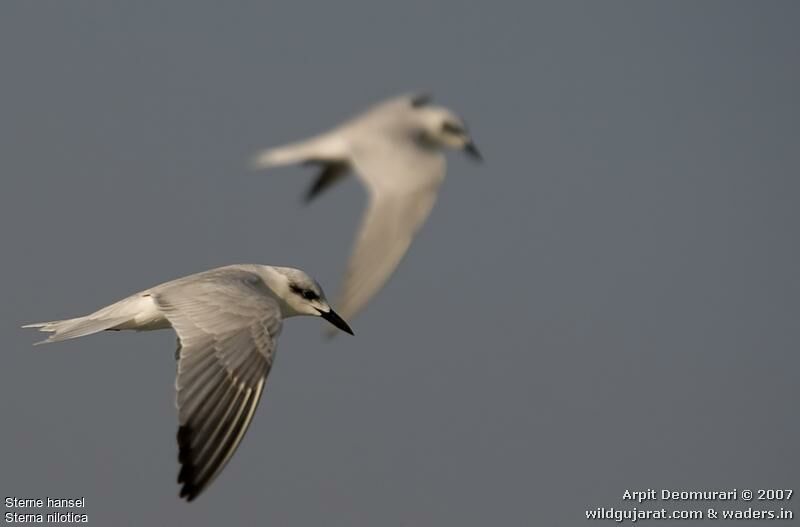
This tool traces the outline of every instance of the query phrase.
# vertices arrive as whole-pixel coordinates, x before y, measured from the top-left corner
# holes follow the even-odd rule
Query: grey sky
[[[625,488],[798,488],[798,402],[800,133],[799,4],[791,2],[566,2],[532,3],[331,2],[313,7],[295,2],[8,2],[0,5],[0,230],[3,242],[3,366],[0,370],[2,496],[85,496],[92,525],[376,525],[387,526],[578,525],[587,508],[621,506]],[[227,263],[257,262],[306,268],[333,294],[345,265],[365,197],[353,180],[303,208],[299,198],[312,176],[301,168],[254,174],[245,165],[255,150],[320,132],[378,99],[410,90],[429,91],[466,118],[488,162],[477,167],[455,154],[437,207],[390,283],[352,325],[357,335],[324,342],[319,320],[289,320],[262,403],[239,452],[213,486],[191,506],[178,500],[172,333],[101,335],[39,348],[29,346],[40,336],[17,328],[23,323],[79,315],[158,282]]]

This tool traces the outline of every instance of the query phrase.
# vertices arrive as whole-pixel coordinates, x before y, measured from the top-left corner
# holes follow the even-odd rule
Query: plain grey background
[[[620,501],[624,489],[793,488],[800,492],[798,411],[800,127],[800,6],[795,2],[319,2],[8,2],[0,6],[0,225],[2,244],[1,491],[4,497],[85,496],[92,525],[469,526],[581,525],[587,508],[637,505]],[[256,150],[319,132],[386,96],[426,90],[466,118],[487,161],[479,166],[454,153],[437,207],[389,284],[353,324],[357,336],[324,341],[319,319],[293,319],[285,325],[276,362],[254,424],[228,468],[194,504],[178,501],[172,332],[104,334],[39,348],[30,347],[41,335],[18,328],[22,323],[81,315],[144,287],[227,263],[258,262],[303,267],[335,294],[365,200],[360,186],[350,180],[305,208],[299,200],[312,175],[301,167],[259,174],[246,166]]]

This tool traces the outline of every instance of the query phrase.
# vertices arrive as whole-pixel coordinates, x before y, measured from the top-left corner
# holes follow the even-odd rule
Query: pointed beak
[[[483,162],[483,157],[473,141],[469,140],[463,148],[464,152],[475,161],[479,162]]]
[[[349,334],[354,335],[353,331],[347,323],[337,314],[331,309],[330,311],[326,312],[320,311],[320,316],[337,328]]]

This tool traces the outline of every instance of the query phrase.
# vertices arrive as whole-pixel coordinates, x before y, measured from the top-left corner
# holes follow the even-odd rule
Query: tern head
[[[430,98],[422,96],[411,99],[411,103],[414,110],[415,118],[422,128],[421,138],[425,143],[442,148],[450,148],[464,151],[468,156],[477,161],[482,161],[482,157],[470,135],[466,123],[460,118],[447,108],[428,104]]]
[[[315,280],[299,269],[284,267],[270,267],[271,272],[267,278],[267,284],[281,301],[284,317],[305,315],[322,317],[334,326],[343,331],[353,335],[353,331],[349,326],[330,306],[321,287]]]

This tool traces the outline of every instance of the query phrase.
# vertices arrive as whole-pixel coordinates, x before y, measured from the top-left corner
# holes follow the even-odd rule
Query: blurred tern
[[[179,424],[178,434],[180,470],[177,483],[182,484],[180,496],[192,501],[214,480],[236,450],[252,419],[273,361],[284,318],[303,315],[322,317],[341,330],[353,334],[348,324],[331,309],[319,284],[299,269],[252,264],[221,267],[170,281],[130,296],[83,317],[22,326],[53,334],[41,344],[85,336],[106,330],[131,330],[142,331],[173,328],[179,337],[176,355],[178,366],[176,383]]]
[[[263,151],[254,158],[253,165],[260,168],[299,163],[319,166],[321,170],[304,197],[308,202],[353,171],[369,191],[369,204],[363,219],[340,294],[339,306],[344,317],[349,319],[359,312],[386,282],[408,249],[414,236],[429,215],[445,175],[444,148],[460,149],[479,162],[481,155],[472,140],[463,121],[448,109],[432,105],[430,97],[405,95],[382,102],[332,130],[307,140]]]

